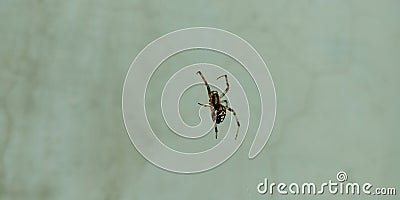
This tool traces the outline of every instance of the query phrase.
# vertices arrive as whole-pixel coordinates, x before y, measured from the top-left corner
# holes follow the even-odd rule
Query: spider
[[[240,126],[240,123],[237,117],[235,110],[229,107],[229,104],[227,100],[221,100],[226,94],[227,93],[229,89],[229,85],[227,75],[223,75],[217,78],[217,80],[222,77],[225,77],[226,84],[227,86],[224,92],[220,95],[219,96],[218,91],[211,91],[209,84],[208,84],[200,70],[196,73],[199,74],[204,82],[207,89],[208,94],[209,98],[209,103],[207,104],[197,103],[200,105],[204,107],[209,107],[211,111],[212,119],[214,123],[215,135],[216,140],[218,136],[218,131],[217,124],[219,124],[223,122],[226,115],[226,110],[232,112],[236,120],[238,128],[236,133],[235,140],[237,139],[238,134]],[[221,104],[225,102],[225,105]]]

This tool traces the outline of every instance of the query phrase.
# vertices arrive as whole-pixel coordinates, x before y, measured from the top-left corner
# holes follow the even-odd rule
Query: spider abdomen
[[[216,123],[218,124],[224,121],[226,114],[226,108],[223,106],[219,106],[216,110]]]

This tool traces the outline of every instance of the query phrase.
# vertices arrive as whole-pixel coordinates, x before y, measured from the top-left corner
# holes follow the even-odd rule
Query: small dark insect
[[[240,123],[237,117],[236,113],[233,109],[229,107],[229,104],[227,100],[219,100],[225,96],[229,89],[229,85],[227,77],[227,75],[223,75],[217,78],[217,80],[222,77],[225,77],[227,87],[224,92],[220,95],[219,95],[217,91],[211,91],[209,84],[208,84],[203,75],[199,70],[196,74],[199,74],[204,82],[206,86],[209,98],[209,104],[204,104],[198,103],[199,105],[210,108],[214,125],[216,135],[215,136],[217,140],[218,135],[218,131],[217,124],[219,124],[223,122],[226,115],[226,110],[232,112],[236,120],[238,128],[236,133],[235,140],[237,139],[238,134],[240,126]],[[225,102],[225,105],[221,104]]]

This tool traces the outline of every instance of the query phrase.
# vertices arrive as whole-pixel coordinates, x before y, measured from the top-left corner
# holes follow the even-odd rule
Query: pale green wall
[[[283,182],[325,181],[334,178],[338,170],[346,170],[351,181],[368,181],[381,186],[399,186],[399,174],[400,102],[399,84],[400,64],[400,1],[224,1],[167,1],[159,2],[119,0],[111,1],[99,1],[1,0],[0,5],[0,200],[37,199],[193,199],[309,199],[309,196],[262,196],[256,193],[256,186],[264,177]],[[170,31],[193,26],[210,26],[228,30],[244,38],[253,45],[267,62],[276,86],[278,104],[276,124],[268,145],[256,160],[248,161],[246,157],[251,140],[246,140],[240,150],[227,162],[211,171],[194,175],[182,175],[166,172],[148,163],[131,145],[124,128],[121,111],[121,96],[124,77],[133,58],[149,42]],[[327,194],[317,199],[374,199],[366,196],[335,196]]]

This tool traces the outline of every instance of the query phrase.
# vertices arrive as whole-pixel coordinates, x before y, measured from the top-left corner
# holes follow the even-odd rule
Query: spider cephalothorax
[[[218,79],[222,77],[225,77],[227,87],[224,92],[220,95],[219,95],[218,91],[211,91],[209,84],[208,84],[203,75],[199,70],[196,74],[199,74],[204,82],[206,86],[209,98],[209,104],[204,104],[198,103],[199,105],[210,108],[212,117],[214,123],[214,127],[216,135],[215,136],[217,140],[218,135],[218,131],[217,124],[219,124],[223,122],[225,118],[226,114],[226,110],[232,112],[236,120],[238,128],[236,134],[235,139],[237,139],[239,129],[240,125],[239,121],[236,115],[236,113],[233,109],[229,107],[229,104],[227,100],[221,100],[226,94],[228,92],[229,88],[229,83],[227,77],[227,75],[223,75],[217,78]],[[225,102],[225,105],[221,104]]]

